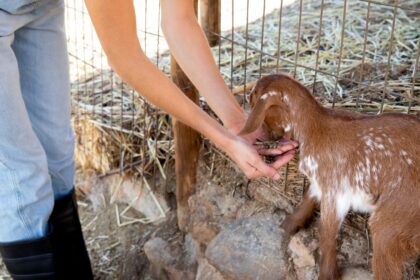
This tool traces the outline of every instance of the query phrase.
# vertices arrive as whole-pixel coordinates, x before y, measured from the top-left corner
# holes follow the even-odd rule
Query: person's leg
[[[12,47],[16,55],[20,71],[20,80],[22,93],[32,126],[46,153],[49,173],[52,181],[52,185],[56,200],[73,192],[74,163],[73,159],[74,145],[74,137],[70,119],[71,114],[70,101],[70,88],[66,39],[64,27],[64,5],[63,1],[52,0],[44,6],[33,12],[38,18],[16,31]]]
[[[70,119],[71,114],[70,101],[70,88],[68,65],[68,58],[64,25],[64,0],[51,0],[35,11],[37,19],[16,31],[16,38],[12,46],[18,59],[22,92],[33,128],[46,152],[49,172],[52,180],[52,186],[55,196],[55,205],[50,220],[53,230],[52,236],[56,260],[56,268],[59,276],[75,279],[89,279],[93,277],[83,237],[73,190],[74,164],[73,158],[74,146],[74,137]]]
[[[26,16],[14,16],[0,10],[0,165],[0,251],[2,258],[13,278],[18,279],[52,279],[55,273],[52,243],[49,234],[48,220],[53,209],[54,197],[45,153],[39,140],[33,130],[21,93],[18,64],[11,46],[14,40],[14,31],[32,19]]]
[[[48,170],[46,155],[40,142],[33,130],[21,93],[18,65],[15,54],[11,48],[14,38],[14,33],[3,36],[0,33],[0,144],[0,242],[9,242],[44,237],[47,231],[48,220],[53,208],[54,197]]]

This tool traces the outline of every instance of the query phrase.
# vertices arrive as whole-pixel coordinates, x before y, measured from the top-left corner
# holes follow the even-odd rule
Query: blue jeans
[[[74,165],[73,157],[74,145],[74,136],[70,121],[71,110],[70,105],[68,61],[64,25],[64,2],[60,0],[0,0],[0,242],[8,242],[33,239],[45,236],[48,230],[48,221],[54,205],[54,200],[69,194],[73,189]]]

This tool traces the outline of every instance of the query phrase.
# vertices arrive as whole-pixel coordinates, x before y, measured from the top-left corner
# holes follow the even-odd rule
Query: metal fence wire
[[[306,85],[323,105],[374,114],[391,111],[420,115],[420,73],[419,69],[420,43],[420,3],[416,0],[399,1],[383,0],[372,1],[366,0],[229,0],[221,2],[221,33],[212,33],[221,40],[212,50],[222,76],[245,107],[245,97],[253,83],[262,76],[282,71],[290,74]],[[83,2],[78,0],[67,0],[66,16],[72,87],[73,122],[77,137],[76,161],[83,170],[93,169],[104,176],[125,171],[151,178],[159,177],[168,178],[169,167],[173,165],[173,138],[170,117],[151,105],[117,76],[110,68],[93,29]],[[143,49],[156,66],[169,75],[170,71],[170,56],[167,45],[160,28],[160,1],[135,1],[139,38]],[[286,179],[283,183],[286,188],[290,179],[289,167],[285,167]],[[298,177],[304,185],[306,179]],[[206,107],[203,99],[201,104]]]

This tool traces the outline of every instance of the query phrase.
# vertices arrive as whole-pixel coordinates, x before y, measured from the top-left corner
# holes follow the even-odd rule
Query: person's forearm
[[[209,105],[228,128],[241,124],[245,121],[246,115],[224,82],[216,65],[205,36],[198,23],[193,11],[193,1],[189,0],[174,1],[170,0],[164,0],[162,3],[162,28],[169,45],[172,53],[181,67],[204,97]]]
[[[213,119],[188,98],[161,72],[149,61],[147,57],[143,57],[135,58],[131,57],[127,62],[120,61],[113,67],[121,77],[124,80],[132,86],[153,104],[165,111],[187,125],[195,129],[213,141],[217,145],[222,147],[224,138],[226,133],[222,127]]]
[[[223,147],[230,134],[213,119],[190,100],[161,72],[153,65],[142,51],[136,34],[134,9],[131,0],[116,1],[110,0],[85,0],[94,25],[111,66],[121,77],[125,81],[152,103],[184,123],[192,127],[210,139],[218,146]],[[125,15],[123,18],[120,17],[121,13]]]

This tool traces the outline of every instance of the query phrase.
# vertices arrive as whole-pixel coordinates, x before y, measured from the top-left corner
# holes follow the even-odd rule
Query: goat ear
[[[275,99],[272,97],[270,97],[266,99],[259,99],[258,101],[252,110],[249,116],[245,125],[240,132],[239,135],[242,135],[251,133],[258,129],[262,124],[265,118],[267,109],[272,106],[274,105]]]

